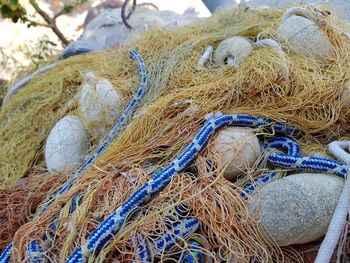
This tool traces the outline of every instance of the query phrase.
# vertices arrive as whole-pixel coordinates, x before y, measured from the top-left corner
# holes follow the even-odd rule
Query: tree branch
[[[55,19],[50,18],[46,12],[41,9],[35,0],[29,0],[30,4],[32,5],[35,10],[45,21],[48,25],[54,32],[60,40],[64,45],[65,46],[69,44],[69,42],[63,34],[57,27]]]
[[[63,7],[63,9],[58,12],[58,13],[54,15],[53,20],[56,20],[57,18],[65,13],[65,9]]]
[[[44,27],[51,28],[51,26],[47,24],[38,22],[30,19],[28,17],[24,17],[22,18],[23,22],[29,22],[31,24],[36,26],[36,25]]]

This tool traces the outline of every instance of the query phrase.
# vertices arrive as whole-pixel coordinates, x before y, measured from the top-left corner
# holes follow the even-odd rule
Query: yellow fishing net
[[[297,126],[305,133],[299,142],[306,146],[305,151],[322,150],[327,142],[350,130],[350,108],[346,107],[342,92],[350,77],[350,43],[347,38],[332,27],[325,28],[334,46],[334,56],[332,60],[318,61],[313,58],[296,53],[286,42],[282,44],[282,53],[270,48],[254,48],[253,53],[236,69],[229,66],[210,66],[200,69],[196,65],[207,45],[217,46],[224,39],[237,35],[244,36],[254,40],[259,36],[277,37],[275,33],[284,11],[271,9],[263,10],[236,9],[217,14],[197,24],[169,31],[153,31],[144,34],[121,50],[77,56],[58,63],[57,68],[37,78],[13,98],[12,102],[1,113],[1,132],[6,131],[8,140],[1,139],[0,144],[13,154],[8,159],[8,173],[4,173],[3,185],[7,186],[29,170],[50,127],[61,117],[73,107],[70,101],[79,88],[81,82],[80,71],[88,70],[112,80],[126,81],[125,89],[130,95],[137,85],[137,69],[132,60],[127,58],[129,48],[136,48],[143,57],[150,77],[146,101],[136,113],[125,130],[113,143],[93,167],[82,175],[74,186],[37,219],[22,226],[14,235],[15,261],[23,260],[30,239],[41,239],[51,223],[59,218],[58,228],[50,242],[45,243],[45,255],[53,261],[64,261],[75,248],[85,243],[89,233],[133,192],[151,177],[151,171],[160,170],[166,166],[176,154],[188,144],[203,124],[204,117],[207,113],[220,111],[225,114],[246,113],[267,117]],[[202,223],[200,233],[208,243],[207,259],[212,261],[239,262],[312,262],[319,244],[281,248],[261,234],[238,192],[246,181],[260,176],[266,172],[266,161],[263,155],[256,165],[235,181],[229,182],[222,175],[223,168],[219,163],[210,168],[206,160],[216,160],[215,154],[206,148],[187,171],[174,177],[169,185],[138,212],[134,213],[129,221],[92,261],[117,260],[124,262],[135,258],[135,246],[131,241],[140,233],[151,238],[166,228],[166,219],[172,216],[177,205],[185,204]],[[69,214],[70,200],[78,194],[83,195],[81,203],[73,213]],[[17,141],[31,153],[31,159],[17,148]],[[21,133],[15,136],[12,129],[20,130],[9,122],[21,122]],[[24,165],[14,165],[19,155],[27,161]],[[181,250],[190,249],[183,241]],[[256,134],[266,134],[264,130],[257,129]],[[164,253],[159,258],[164,260],[168,255]],[[26,106],[27,110],[21,110],[20,104]],[[14,142],[11,147],[6,145],[9,141]],[[1,158],[5,155],[1,146]]]
[[[130,78],[128,81],[124,81],[127,68],[123,71],[117,70],[121,66],[116,57],[115,52],[109,54],[105,53],[100,53],[83,56],[73,57],[68,60],[61,61],[52,69],[35,78],[11,98],[3,107],[0,112],[0,188],[4,189],[13,187],[18,179],[22,177],[32,168],[33,164],[40,161],[43,146],[50,131],[57,121],[67,114],[75,109],[78,103],[78,92],[82,85],[84,72],[93,71],[100,77],[108,78],[113,85],[122,91],[127,96],[132,93],[135,85],[131,84],[134,78]],[[119,61],[123,59],[119,56]]]

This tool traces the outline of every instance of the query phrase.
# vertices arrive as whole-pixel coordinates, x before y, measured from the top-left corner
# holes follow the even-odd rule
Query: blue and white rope
[[[6,263],[10,262],[11,258],[12,251],[13,245],[12,241],[5,249],[1,254],[0,257],[0,262],[2,263]]]
[[[174,210],[175,210],[176,214],[171,216],[167,216],[164,221],[165,225],[168,229],[168,231],[163,233],[159,235],[158,239],[154,242],[150,242],[143,237],[145,236],[140,235],[137,237],[136,244],[136,254],[137,254],[136,258],[145,262],[153,262],[153,256],[159,256],[159,253],[154,253],[161,247],[165,245],[160,242],[168,239],[167,235],[170,233],[174,233],[180,221],[185,225],[187,224],[185,220],[189,220],[190,211],[186,205],[182,204],[176,206]],[[179,237],[184,238],[190,233],[195,232],[198,227],[196,224],[188,224],[189,229],[185,229],[178,234]],[[168,249],[163,248],[164,252],[170,250],[172,246],[177,244],[171,240],[171,244],[167,241],[165,242],[169,243],[164,246]],[[154,173],[158,173],[162,171],[157,171]]]
[[[266,141],[263,146],[265,149],[286,149],[288,154],[274,153],[269,153],[268,158],[269,163],[275,166],[302,171],[322,172],[331,174],[339,176],[344,178],[349,171],[349,168],[345,165],[339,162],[330,159],[314,157],[309,157],[301,156],[300,152],[300,148],[298,144],[293,140],[288,138],[282,137],[278,137]],[[247,199],[249,195],[253,194],[254,190],[258,187],[262,185],[270,182],[278,178],[278,172],[272,171],[262,178],[257,179],[257,180],[247,187],[239,194],[245,199]]]
[[[198,154],[206,145],[213,134],[219,129],[228,125],[245,126],[255,128],[261,127],[272,128],[278,133],[282,133],[290,135],[298,131],[294,127],[281,123],[274,122],[266,118],[243,114],[241,115],[225,115],[208,121],[193,140],[177,158],[173,161],[160,173],[140,188],[134,193],[114,212],[91,233],[88,238],[87,243],[83,246],[75,250],[66,261],[70,263],[84,262],[88,259],[84,252],[93,254],[98,253],[101,248],[118,232],[132,211],[140,206],[154,196],[166,186],[174,176],[183,171],[189,163],[193,161]]]
[[[155,255],[161,255],[164,251],[168,251],[176,244],[185,238],[189,235],[193,233],[198,229],[199,225],[199,220],[196,218],[187,218],[177,222],[175,222],[170,230],[164,233],[159,238],[155,240],[155,242],[153,246]]]
[[[274,171],[269,171],[264,177],[256,179],[255,181],[246,187],[245,186],[244,190],[239,193],[241,197],[245,200],[246,200],[253,194],[256,189],[263,185],[271,182],[279,178],[279,174],[281,173]]]
[[[197,240],[192,238],[187,241],[188,251],[185,251],[181,257],[180,256],[179,262],[184,263],[206,263],[206,257],[205,253],[203,253],[204,248],[201,243],[201,242]]]
[[[287,168],[302,171],[321,172],[336,175],[345,178],[346,174],[349,172],[349,168],[345,165],[336,161],[324,158],[312,157],[294,156],[286,155],[288,154],[271,153],[268,158],[268,162],[274,166]]]
[[[274,138],[273,138],[266,140],[262,146],[265,151],[270,149],[273,150],[277,149],[278,150],[283,150],[281,149],[287,150],[287,154],[291,156],[300,156],[300,147],[297,142],[292,139],[285,137],[276,137]]]
[[[300,147],[297,142],[289,138],[285,137],[277,137],[265,141],[262,147],[265,151],[267,150],[278,149],[278,150],[282,149],[287,150],[287,155],[294,156],[300,156]],[[253,183],[244,188],[244,190],[240,192],[241,197],[246,200],[247,200],[249,196],[253,194],[256,189],[262,185],[266,184],[275,180],[279,178],[280,172],[273,171],[269,171],[264,177],[256,179]]]
[[[199,220],[196,218],[187,218],[177,222],[174,222],[172,228],[165,232],[161,234],[159,238],[158,238],[152,242],[147,242],[143,236],[138,237],[140,238],[136,251],[137,253],[137,260],[144,262],[153,262],[153,256],[161,256],[165,252],[170,251],[174,246],[185,238],[189,235],[193,233],[198,229],[199,225]]]
[[[137,257],[136,255],[137,261],[148,262],[152,261],[153,257],[153,254],[150,248],[151,246],[149,241],[142,235],[138,235],[136,239],[137,244],[135,245],[137,246],[136,251]]]
[[[71,56],[87,53],[89,53],[93,51],[92,49],[84,48],[71,48],[66,50],[60,55],[59,59],[65,59]]]
[[[300,147],[297,142],[289,138],[283,137],[278,137],[267,140],[263,145],[264,150],[287,150],[286,156],[301,158],[300,160],[306,160],[307,158],[301,156],[300,151]],[[248,196],[253,194],[256,189],[260,186],[268,183],[275,180],[279,178],[279,172],[272,171],[263,177],[256,180],[251,184],[244,189],[240,194],[244,199],[248,199]],[[144,240],[139,245],[137,251],[139,260],[150,262],[151,258],[152,252],[156,251],[155,246],[152,246]],[[318,159],[323,165],[327,166],[330,160],[318,158]],[[316,167],[312,167],[312,169],[316,170],[320,169],[320,164]],[[186,258],[190,259],[192,255],[188,255]],[[204,256],[198,253],[197,252],[198,256]],[[336,171],[332,171],[332,173],[336,173]],[[159,239],[163,238],[161,235]],[[287,168],[293,168],[292,166]],[[303,166],[305,168],[311,168]],[[168,250],[171,248],[170,246]]]
[[[88,169],[102,153],[104,153],[110,144],[116,137],[122,129],[126,124],[131,115],[145,95],[148,83],[148,77],[146,69],[144,63],[143,59],[134,48],[130,53],[131,58],[135,60],[138,66],[138,70],[140,81],[139,87],[134,95],[119,118],[117,119],[108,135],[104,139],[102,143],[98,148],[95,153],[86,160],[81,166],[63,186],[48,202],[41,207],[36,216],[36,218],[38,217],[51,206],[52,203],[69,190],[71,186],[75,183],[82,173]],[[11,253],[13,244],[11,242],[7,247],[0,256],[0,263],[5,263],[10,262],[11,258]]]
[[[287,149],[288,153],[287,154],[279,153],[269,153],[268,158],[269,163],[274,166],[281,167],[303,171],[322,172],[331,174],[339,176],[344,178],[348,171],[348,167],[342,163],[326,158],[312,157],[300,156],[300,147],[292,140],[288,138],[278,137],[267,141],[264,145],[265,148],[278,149]]]
[[[27,254],[27,260],[30,262],[40,263],[44,263],[45,261],[45,260],[42,247],[40,243],[37,241],[31,241],[28,247]]]

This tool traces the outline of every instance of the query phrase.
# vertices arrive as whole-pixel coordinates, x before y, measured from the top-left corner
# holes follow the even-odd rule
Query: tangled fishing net
[[[20,226],[28,221],[38,208],[40,204],[44,201],[47,195],[55,191],[56,189],[64,180],[61,175],[56,174],[50,175],[38,171],[32,173],[27,177],[20,180],[14,188],[10,190],[4,190],[0,192],[0,205],[1,209],[0,213],[0,217],[2,221],[3,229],[1,232],[0,243],[1,250],[4,250],[15,233]]]
[[[32,211],[25,210],[19,215],[8,214],[6,220],[18,217],[16,228],[21,225],[13,236],[0,231],[0,236],[6,236],[8,242],[14,241],[15,248],[12,260],[19,261],[24,260],[27,246],[31,240],[41,240],[44,233],[51,237],[44,242],[45,256],[53,261],[65,261],[75,248],[84,244],[89,234],[132,193],[151,178],[152,172],[162,169],[191,141],[202,125],[206,114],[220,111],[225,114],[246,113],[263,116],[300,127],[304,134],[298,141],[309,151],[315,149],[323,151],[327,142],[350,131],[350,108],[346,106],[347,100],[342,94],[350,78],[350,41],[339,30],[327,23],[322,25],[332,43],[334,55],[332,59],[319,61],[296,52],[286,43],[281,44],[283,52],[270,48],[254,47],[253,53],[236,68],[210,64],[203,68],[198,68],[197,62],[208,45],[216,46],[223,40],[237,35],[246,37],[254,41],[258,38],[278,38],[276,31],[284,11],[271,9],[261,10],[236,9],[217,14],[199,23],[169,31],[162,30],[145,33],[123,49],[77,56],[59,62],[55,68],[36,78],[13,97],[0,113],[0,175],[2,188],[13,186],[19,178],[24,176],[40,158],[42,146],[50,129],[61,117],[76,109],[76,96],[81,86],[81,72],[88,70],[109,80],[130,97],[137,84],[137,69],[132,60],[127,57],[128,50],[135,47],[143,57],[150,77],[147,96],[127,127],[91,168],[83,174],[70,190],[55,201],[50,208],[34,220],[28,222]],[[254,166],[231,183],[222,176],[224,168],[209,145],[186,171],[174,177],[169,185],[148,203],[133,214],[127,223],[92,261],[115,260],[126,262],[135,259],[136,249],[134,242],[140,232],[150,240],[167,229],[167,220],[177,221],[176,208],[180,207],[202,222],[196,238],[207,242],[208,246],[205,251],[206,261],[245,262],[313,262],[320,243],[280,248],[260,232],[239,192],[246,182],[259,177],[267,171],[265,159],[263,155]],[[53,189],[49,185],[32,192],[36,199],[24,203],[36,203],[28,208],[35,209],[47,189],[46,202],[58,188],[55,183]],[[186,241],[180,243],[170,252],[162,252],[154,256],[161,260],[179,257],[179,251],[191,250]],[[77,194],[83,198],[75,211],[71,213],[71,201]],[[9,192],[3,191],[4,200],[8,200],[16,188]],[[55,232],[50,232],[49,225],[56,221],[58,226]],[[264,130],[256,129],[257,134],[269,136]],[[3,212],[9,204],[1,203],[0,208]],[[347,26],[331,21],[340,29]],[[7,201],[13,205],[21,199]],[[13,234],[13,229],[9,226],[6,231]],[[210,165],[206,160],[215,160]],[[68,174],[61,180],[68,180]],[[35,187],[28,184],[27,188]]]
[[[69,60],[60,61],[54,68],[33,79],[26,87],[22,89],[5,104],[1,110],[0,115],[0,132],[1,136],[0,143],[0,187],[4,189],[13,187],[18,179],[24,176],[31,168],[35,163],[40,165],[42,158],[42,147],[50,131],[56,122],[68,113],[73,112],[76,108],[78,103],[77,94],[81,87],[83,76],[87,69],[96,71],[103,77],[107,78],[117,87],[128,95],[129,89],[132,85],[121,79],[115,73],[118,66],[118,61],[115,53],[108,54],[100,53],[89,56],[73,57]],[[118,73],[124,75],[122,70]]]

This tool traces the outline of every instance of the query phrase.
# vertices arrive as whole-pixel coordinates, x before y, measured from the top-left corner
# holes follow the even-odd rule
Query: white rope
[[[280,45],[276,40],[272,39],[258,39],[256,42],[256,46],[264,48],[269,47],[275,47],[280,48]]]
[[[340,238],[341,234],[344,229],[345,224],[348,212],[349,212],[350,192],[350,180],[347,176],[343,190],[340,197],[336,208],[332,218],[326,235],[323,241],[319,250],[316,258],[315,263],[329,263]],[[340,160],[345,163],[350,164],[350,154],[345,150],[350,150],[350,141],[334,141],[328,145],[328,149],[330,153]]]
[[[203,68],[205,64],[209,58],[212,54],[213,50],[213,47],[210,45],[209,45],[204,52],[201,58],[199,59],[198,64],[198,68]]]

